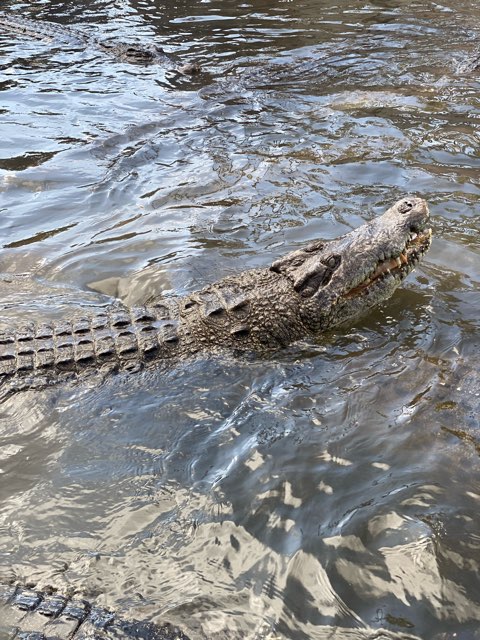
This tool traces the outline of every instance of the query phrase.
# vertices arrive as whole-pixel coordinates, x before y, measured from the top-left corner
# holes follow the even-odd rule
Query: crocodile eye
[[[330,282],[334,272],[340,264],[341,258],[339,255],[333,254],[322,260],[321,263],[316,265],[314,269],[301,277],[294,284],[294,289],[304,297],[311,297]]]
[[[334,270],[340,265],[341,260],[341,256],[337,254],[332,254],[332,255],[322,260],[322,263],[329,268],[329,269]]]

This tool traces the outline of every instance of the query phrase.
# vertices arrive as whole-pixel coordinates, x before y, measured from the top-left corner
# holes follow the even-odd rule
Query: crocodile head
[[[301,298],[302,316],[308,327],[315,333],[352,319],[389,297],[424,255],[431,243],[431,230],[429,226],[429,211],[426,203],[422,198],[408,197],[397,202],[381,216],[365,224],[340,238],[325,242],[313,242],[304,249],[291,253],[274,263],[269,269],[287,277]]]
[[[160,63],[163,64],[167,60],[173,61],[167,53],[159,46],[155,44],[141,45],[130,45],[125,45],[121,50],[117,44],[117,51],[127,60],[132,63],[147,65]],[[200,64],[193,62],[182,65],[178,65],[174,68],[183,75],[195,75],[201,72]]]
[[[123,45],[121,52],[124,58],[133,63],[142,64],[149,64],[156,63],[160,61],[164,61],[167,57],[167,55],[162,48],[155,44],[137,45],[133,44]]]

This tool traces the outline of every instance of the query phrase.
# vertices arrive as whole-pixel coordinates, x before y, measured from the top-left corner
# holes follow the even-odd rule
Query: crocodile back
[[[174,357],[178,340],[175,302],[171,301],[149,307],[111,309],[94,315],[79,317],[75,319],[42,324],[33,322],[21,328],[4,331],[0,336],[0,383],[14,379],[34,380],[62,373],[78,374],[88,370],[98,371],[104,367],[110,370],[137,370],[149,361]]]
[[[126,620],[114,612],[91,603],[79,597],[62,595],[53,591],[45,592],[14,585],[0,584],[0,637],[5,639],[26,638],[33,640],[79,640],[89,638],[119,639],[130,640],[138,639],[149,640],[189,640],[187,636],[177,628],[167,623],[160,625],[146,621]]]

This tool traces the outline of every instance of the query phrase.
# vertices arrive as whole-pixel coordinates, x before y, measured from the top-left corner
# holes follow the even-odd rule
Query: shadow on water
[[[221,2],[99,1],[5,2],[3,9],[79,28],[94,37],[156,43],[185,62],[199,61],[206,73],[196,79],[178,78],[162,67],[128,65],[89,47],[0,33],[0,130],[3,142],[0,162],[1,326],[67,315],[79,307],[98,309],[117,297],[133,305],[160,291],[184,293],[240,269],[262,266],[313,238],[334,238],[380,213],[403,193],[416,192],[430,201],[436,236],[427,258],[390,301],[356,324],[262,360],[203,358],[171,368],[104,380],[92,379],[10,397],[0,407],[0,577],[77,590],[134,618],[175,621],[193,638],[383,639],[470,640],[480,637],[479,566],[479,324],[480,310],[479,181],[479,75],[458,70],[478,50],[480,13],[474,0],[438,4],[387,0],[319,2]]]

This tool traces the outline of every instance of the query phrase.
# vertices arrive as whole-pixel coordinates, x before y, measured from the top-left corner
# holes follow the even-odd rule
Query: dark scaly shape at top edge
[[[408,197],[399,201],[383,214],[340,238],[326,242],[316,241],[277,260],[269,268],[249,270],[221,280],[185,297],[156,299],[150,306],[130,309],[120,306],[103,313],[46,324],[34,323],[22,328],[10,329],[0,335],[0,385],[5,393],[44,386],[84,372],[128,370],[135,371],[149,363],[174,363],[199,353],[240,352],[263,353],[279,349],[299,339],[320,334],[338,325],[352,321],[389,297],[421,259],[430,246],[431,233],[427,203],[420,198]]]
[[[89,638],[96,640],[114,638],[118,640],[190,640],[183,632],[169,623],[159,625],[147,621],[125,620],[114,612],[91,603],[79,597],[62,595],[53,590],[41,591],[12,584],[0,584],[0,633],[3,637],[30,640],[68,639],[77,640]]]
[[[193,63],[180,65],[171,54],[167,54],[162,48],[154,43],[145,44],[139,43],[132,44],[98,39],[85,33],[78,29],[47,21],[39,21],[17,15],[11,15],[1,11],[0,16],[0,27],[11,32],[38,39],[55,39],[72,44],[93,47],[109,55],[118,61],[147,65],[158,64],[174,70],[186,75],[194,75],[200,72],[199,64]]]

